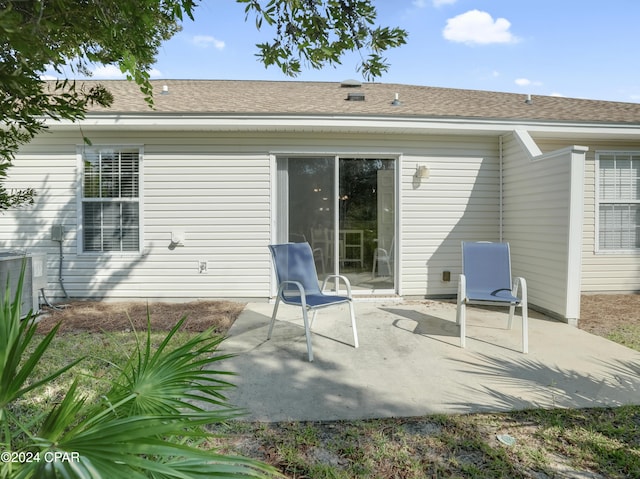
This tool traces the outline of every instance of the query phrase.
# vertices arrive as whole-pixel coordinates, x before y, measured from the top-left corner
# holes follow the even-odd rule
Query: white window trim
[[[76,173],[76,219],[77,223],[76,250],[78,256],[122,257],[137,257],[144,256],[144,150],[144,146],[139,144],[94,144],[90,146],[82,145],[76,145],[76,158],[77,162]],[[102,149],[138,149],[139,165],[139,195],[138,199],[139,211],[139,240],[138,251],[109,251],[105,252],[83,251],[84,245],[83,238],[84,238],[82,210],[83,212],[83,173],[84,169],[83,154],[87,151],[99,151]]]
[[[611,155],[640,155],[640,150],[600,150],[595,152],[595,169],[594,176],[595,192],[594,203],[595,207],[594,216],[594,253],[602,255],[631,255],[640,256],[640,248],[630,249],[600,249],[600,203],[607,204],[615,203],[610,201],[604,202],[600,202],[600,156]],[[640,199],[639,200],[620,202],[625,204],[634,203],[640,204]]]

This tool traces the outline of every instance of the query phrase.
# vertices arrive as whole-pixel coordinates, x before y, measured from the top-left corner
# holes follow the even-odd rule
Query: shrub
[[[217,364],[229,356],[217,354],[217,348],[223,339],[210,330],[195,335],[175,346],[172,339],[186,320],[186,316],[179,321],[157,348],[152,347],[149,315],[146,335],[136,332],[136,348],[124,364],[115,364],[119,371],[105,395],[90,401],[80,395],[75,381],[59,403],[35,416],[21,414],[16,402],[28,393],[44,388],[63,373],[71,370],[82,358],[75,361],[41,379],[34,377],[34,370],[56,334],[59,325],[44,336],[35,334],[36,326],[32,313],[20,319],[20,301],[25,267],[13,299],[7,284],[0,313],[0,478],[124,478],[271,477],[275,471],[262,463],[240,457],[223,455],[199,446],[210,437],[204,425],[225,421],[240,414],[228,405],[221,390],[232,385],[222,378],[228,374],[216,368]]]

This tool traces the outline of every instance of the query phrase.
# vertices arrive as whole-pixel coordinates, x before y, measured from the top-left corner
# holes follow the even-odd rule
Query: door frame
[[[394,254],[395,260],[393,264],[394,274],[394,290],[353,290],[354,297],[365,298],[372,295],[395,296],[402,296],[402,196],[401,192],[403,164],[403,154],[396,152],[356,152],[342,151],[338,152],[316,151],[275,151],[269,153],[270,171],[270,200],[271,204],[270,239],[271,244],[278,242],[283,232],[288,230],[288,214],[286,202],[279,201],[279,186],[284,177],[278,167],[279,159],[325,157],[334,158],[335,165],[334,172],[334,185],[338,189],[339,181],[339,158],[360,159],[383,159],[395,161],[394,173],[395,215],[394,225],[395,231]],[[277,281],[272,267],[270,267],[271,275],[271,298],[277,294]],[[339,223],[338,210],[339,199],[336,193],[333,204],[334,221]],[[338,241],[340,232],[338,228],[334,228],[334,245]],[[334,261],[338,262],[339,258],[335,255]],[[286,218],[284,224],[280,218]]]

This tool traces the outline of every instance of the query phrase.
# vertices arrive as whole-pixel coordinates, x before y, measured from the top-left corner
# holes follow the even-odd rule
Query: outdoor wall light
[[[428,167],[424,165],[420,165],[422,166],[418,166],[417,165],[415,174],[416,178],[421,179],[421,180],[428,179],[430,175],[430,171]]]
[[[186,235],[184,231],[171,231],[171,240],[169,244],[168,249],[172,251],[176,249],[176,247],[185,247],[185,241]]]

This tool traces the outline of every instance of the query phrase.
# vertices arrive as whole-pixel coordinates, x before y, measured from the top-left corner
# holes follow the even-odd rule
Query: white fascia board
[[[80,122],[46,120],[46,124],[50,129],[63,128],[74,128],[80,123],[84,129],[112,127],[138,129],[155,129],[178,130],[200,129],[223,130],[292,130],[325,131],[333,129],[340,131],[347,129],[368,131],[373,130],[415,131],[432,130],[459,132],[460,131],[483,131],[488,132],[509,131],[513,128],[491,121],[446,120],[413,118],[318,116],[309,116],[249,115],[245,116],[231,115],[210,116],[206,115],[113,115],[89,115]]]
[[[530,135],[527,130],[519,129],[514,130],[514,134],[516,138],[524,149],[528,154],[531,159],[539,157],[542,155],[542,152]]]
[[[526,131],[537,136],[552,137],[640,139],[640,125],[614,124],[596,124],[534,121],[526,122],[511,120],[464,118],[437,118],[369,116],[291,115],[223,115],[189,114],[182,115],[158,113],[146,115],[108,113],[110,114],[88,114],[84,120],[77,122],[65,120],[57,121],[46,118],[45,123],[50,129],[77,128],[79,123],[84,129],[125,128],[133,130],[184,130],[237,131],[332,131],[387,132],[415,134],[435,133],[446,134],[494,134],[499,135],[515,131]]]
[[[531,136],[528,131],[520,129],[514,130],[514,135],[528,154],[530,159],[533,161],[539,161],[553,158],[570,153],[585,153],[589,149],[587,146],[573,145],[546,153],[542,153],[542,152],[535,141]]]

